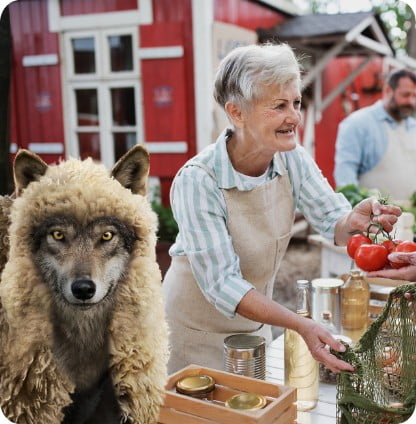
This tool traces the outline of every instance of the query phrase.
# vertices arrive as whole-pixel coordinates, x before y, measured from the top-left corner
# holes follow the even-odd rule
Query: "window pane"
[[[75,92],[76,96],[77,118],[78,126],[94,126],[99,125],[97,89],[76,89]]]
[[[137,144],[137,142],[136,133],[132,132],[134,133],[114,133],[114,147],[115,159],[116,161],[132,147]]]
[[[130,35],[116,36],[109,36],[108,39],[110,51],[111,71],[113,72],[128,71],[133,70],[133,63],[132,42],[132,38]]]
[[[120,126],[132,126],[136,125],[135,111],[135,107],[134,88],[129,86],[128,88],[115,88],[111,89],[112,109],[113,125]]]
[[[94,38],[91,37],[87,38],[76,38],[72,39],[72,45],[74,61],[74,73],[79,74],[92,73],[96,73],[95,60],[95,42]]]
[[[100,160],[101,158],[100,152],[99,135],[98,133],[78,133],[79,152],[81,160],[90,157],[96,160]]]

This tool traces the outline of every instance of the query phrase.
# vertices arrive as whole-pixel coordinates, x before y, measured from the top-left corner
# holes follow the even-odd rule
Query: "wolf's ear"
[[[36,181],[42,176],[46,173],[48,166],[39,156],[29,151],[24,149],[20,149],[16,154],[13,167],[15,188],[17,196],[19,196],[24,188],[26,188],[31,182]]]
[[[123,186],[130,189],[135,194],[146,195],[147,191],[147,182],[149,171],[149,155],[146,149],[142,145],[137,145],[132,148],[119,159],[112,169],[111,174]]]

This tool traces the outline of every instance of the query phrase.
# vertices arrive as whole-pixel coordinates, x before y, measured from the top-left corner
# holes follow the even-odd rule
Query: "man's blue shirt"
[[[354,112],[342,121],[339,126],[337,135],[334,176],[336,185],[338,187],[348,184],[354,184],[358,185],[358,180],[361,175],[371,170],[380,160],[386,151],[388,144],[387,134],[384,126],[386,122],[394,130],[398,124],[386,111],[381,100],[374,104]],[[405,126],[407,131],[414,132],[416,141],[416,120],[409,116],[405,121]]]

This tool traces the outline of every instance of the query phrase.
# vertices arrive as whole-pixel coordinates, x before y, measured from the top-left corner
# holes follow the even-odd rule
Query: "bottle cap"
[[[226,400],[225,405],[226,407],[239,410],[256,410],[261,409],[265,406],[267,402],[265,397],[261,395],[252,393],[240,393],[235,395],[234,395]]]
[[[332,315],[330,311],[323,311],[322,314],[322,318],[326,320],[327,320],[331,319]]]
[[[189,375],[184,377],[180,379],[176,382],[176,388],[177,392],[188,395],[192,395],[208,393],[215,389],[215,380],[211,376],[202,374],[200,375]]]
[[[309,281],[307,280],[297,280],[297,286],[305,287],[309,286]]]

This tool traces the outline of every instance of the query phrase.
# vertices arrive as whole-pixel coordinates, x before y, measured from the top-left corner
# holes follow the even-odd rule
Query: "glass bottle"
[[[337,330],[335,325],[333,319],[332,315],[330,311],[323,311],[321,315],[321,319],[319,323],[320,324],[333,335],[337,333]]]
[[[300,411],[305,411],[315,407],[318,400],[319,378],[319,372],[318,363],[312,356],[304,340],[299,333],[290,329],[286,329],[284,335],[285,384],[297,389],[297,409]],[[309,284],[308,280],[297,280],[297,313],[306,318],[311,318]]]
[[[320,320],[319,324],[332,334],[335,338],[337,332],[336,327],[333,321],[331,311],[322,311]],[[336,384],[337,380],[337,376],[328,368],[322,363],[319,363],[319,380],[324,383],[331,384]],[[328,344],[325,348],[329,350]]]
[[[369,286],[364,277],[362,270],[354,269],[350,273],[348,278],[345,283],[341,288],[341,322],[343,330],[343,333],[350,337],[355,342],[359,339],[366,329],[368,325],[368,310],[370,294]]]

